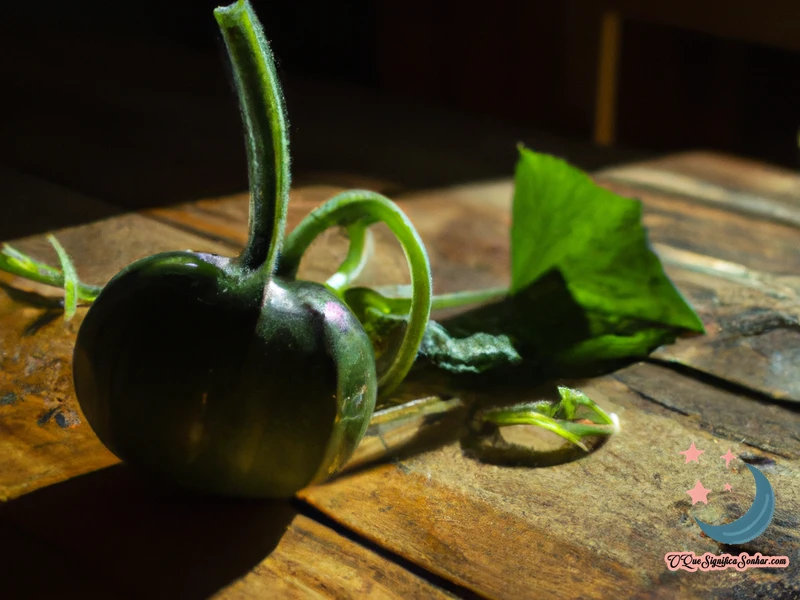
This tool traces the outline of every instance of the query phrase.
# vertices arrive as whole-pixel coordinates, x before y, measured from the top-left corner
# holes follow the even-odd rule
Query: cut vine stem
[[[0,269],[19,277],[54,287],[64,288],[66,284],[64,274],[61,270],[42,262],[38,261],[8,245],[4,244],[0,250]],[[103,287],[90,285],[77,281],[75,288],[77,301],[82,304],[91,304],[100,293]],[[50,241],[58,243],[54,236],[50,236]]]
[[[474,416],[472,426],[474,431],[481,431],[485,423],[500,427],[514,425],[534,425],[556,434],[588,452],[588,448],[581,440],[586,437],[605,436],[620,432],[619,420],[616,414],[603,411],[597,404],[581,391],[559,385],[558,389],[560,401],[543,401],[521,403],[512,406],[487,408],[477,411]],[[596,420],[585,422],[575,422],[579,407],[586,407],[594,416]]]

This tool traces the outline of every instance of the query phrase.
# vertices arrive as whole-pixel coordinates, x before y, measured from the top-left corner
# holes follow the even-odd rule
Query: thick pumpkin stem
[[[261,26],[249,2],[241,0],[232,5],[215,9],[214,13],[224,39],[233,70],[246,135],[250,196],[249,238],[238,260],[246,269],[266,272],[269,276],[273,273],[282,246],[290,186],[290,163],[288,133],[283,98],[272,55]]]

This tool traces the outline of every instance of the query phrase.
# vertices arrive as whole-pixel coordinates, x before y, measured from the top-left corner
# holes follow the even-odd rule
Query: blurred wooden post
[[[615,140],[616,130],[616,99],[621,40],[621,18],[619,13],[615,11],[607,11],[602,14],[597,79],[594,141],[599,146],[612,146]]]

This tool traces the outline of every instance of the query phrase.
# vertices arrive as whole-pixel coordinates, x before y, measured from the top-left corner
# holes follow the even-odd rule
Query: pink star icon
[[[711,490],[704,488],[701,482],[697,480],[696,484],[691,490],[687,490],[686,493],[689,494],[692,499],[692,505],[698,502],[708,503],[707,499],[707,495]]]
[[[730,461],[734,459],[735,455],[728,449],[726,453],[727,454],[722,455],[720,458],[724,459],[726,463],[726,468],[730,467],[729,466]]]
[[[726,483],[723,487],[724,490],[730,492],[731,490],[732,489],[730,484],[728,483]]]
[[[694,442],[692,443],[689,449],[685,451],[679,453],[685,455],[685,464],[686,464],[692,461],[699,463],[699,456],[706,451],[696,449]]]

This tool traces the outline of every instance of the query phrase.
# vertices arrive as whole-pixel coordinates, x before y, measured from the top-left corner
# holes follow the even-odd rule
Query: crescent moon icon
[[[775,508],[775,498],[774,491],[769,481],[761,471],[752,465],[746,464],[756,481],[756,493],[753,503],[746,513],[739,518],[729,523],[722,525],[711,525],[695,518],[696,523],[707,536],[719,542],[727,544],[742,544],[750,541],[762,534],[772,521]]]

